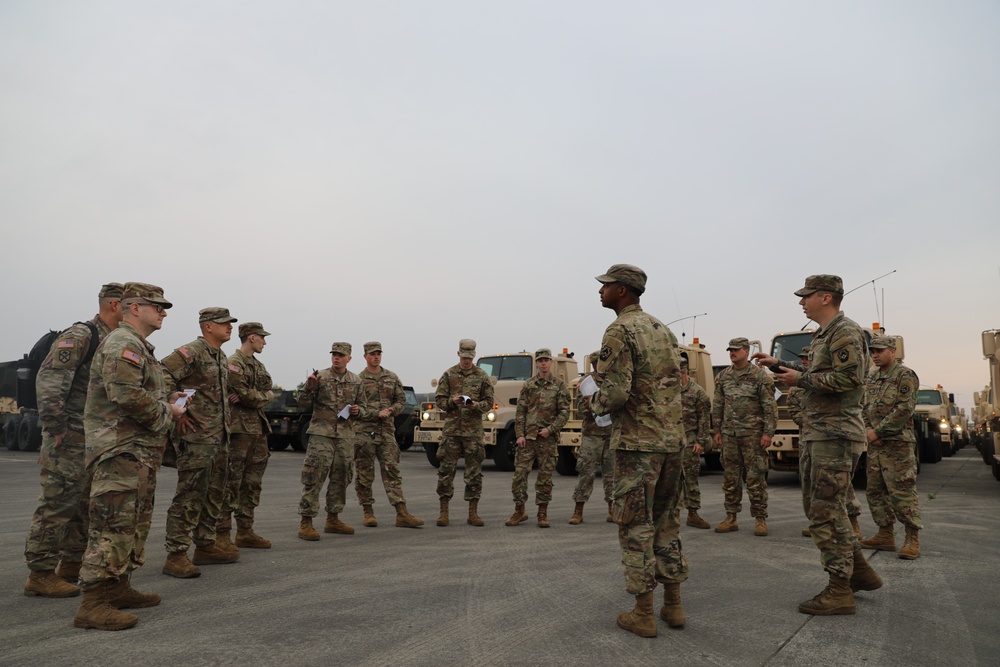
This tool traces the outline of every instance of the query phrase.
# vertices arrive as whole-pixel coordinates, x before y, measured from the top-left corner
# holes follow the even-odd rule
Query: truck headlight
[[[949,425],[945,422],[940,422],[939,427],[940,431],[948,431],[949,429]]]
[[[962,428],[961,426],[956,426],[955,429],[957,432],[961,433],[963,429]]]
[[[495,421],[496,417],[495,412],[491,411],[485,415],[486,419],[486,420],[491,422]]]
[[[424,411],[421,415],[421,420],[424,421],[430,420],[430,412],[428,411]]]

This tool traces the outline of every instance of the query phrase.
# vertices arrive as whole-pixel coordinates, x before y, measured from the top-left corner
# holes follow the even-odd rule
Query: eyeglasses
[[[148,306],[154,308],[157,314],[162,314],[165,309],[163,306],[155,304],[147,303],[141,303],[136,305],[144,306]]]

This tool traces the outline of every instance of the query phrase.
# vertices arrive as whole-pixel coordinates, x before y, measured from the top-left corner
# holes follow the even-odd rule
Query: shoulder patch
[[[143,366],[142,358],[136,353],[131,350],[125,349],[122,353],[122,359],[123,359],[139,367]]]
[[[75,340],[66,338],[68,339],[61,339],[57,342],[56,347],[58,349],[71,349],[75,347]]]
[[[228,364],[228,370],[231,372],[239,374],[241,371],[240,367],[234,364]]]
[[[71,352],[67,349],[59,349],[57,357],[60,363],[68,363],[71,357]]]
[[[842,348],[838,353],[838,359],[842,362],[846,362],[850,356],[850,351],[846,348]]]
[[[186,346],[182,346],[177,350],[184,358],[189,359],[190,359],[192,355]]]
[[[611,355],[611,351],[609,346],[604,345],[600,351],[599,359],[606,361]]]
[[[905,383],[902,383],[899,389],[900,393],[904,394],[908,394],[910,392],[910,388],[909,384]]]

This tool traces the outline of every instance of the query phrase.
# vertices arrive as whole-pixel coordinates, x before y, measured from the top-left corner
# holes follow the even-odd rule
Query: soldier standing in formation
[[[187,402],[188,412],[179,421],[171,437],[176,452],[177,484],[173,500],[167,512],[165,543],[167,557],[162,571],[170,577],[191,578],[201,576],[197,565],[234,563],[240,556],[233,542],[218,540],[216,532],[224,500],[228,467],[229,427],[229,398],[228,361],[220,347],[231,338],[232,323],[237,321],[226,308],[210,307],[199,311],[200,336],[189,344],[181,346],[162,360],[168,391],[195,390]],[[193,559],[188,559],[188,550],[193,541],[195,548]]]
[[[738,530],[737,516],[742,508],[742,477],[745,472],[751,515],[755,520],[754,535],[767,537],[767,484],[765,475],[768,469],[766,450],[769,446],[776,427],[777,415],[773,381],[762,369],[749,363],[749,341],[745,338],[733,338],[727,347],[732,365],[720,372],[716,379],[712,413],[715,445],[721,446],[724,471],[723,487],[726,519],[715,528],[715,532],[722,533]]]
[[[841,278],[833,275],[813,275],[806,279],[804,287],[795,292],[806,316],[821,327],[813,334],[809,369],[759,353],[753,355],[760,365],[784,365],[775,375],[775,380],[787,386],[802,388],[802,430],[800,436],[800,467],[804,509],[809,520],[812,539],[820,551],[822,565],[829,575],[829,583],[821,593],[797,607],[801,613],[817,615],[854,614],[854,590],[876,590],[883,585],[881,579],[865,560],[849,521],[847,491],[850,485],[859,445],[865,440],[862,406],[868,359],[863,331],[840,310],[844,292]]]
[[[864,415],[868,448],[867,500],[874,521],[879,527],[878,533],[867,540],[860,541],[862,547],[884,550],[895,551],[894,520],[897,516],[905,527],[905,542],[898,554],[899,558],[913,560],[920,555],[918,533],[922,526],[916,486],[915,436],[911,425],[920,380],[913,371],[896,361],[896,343],[894,337],[878,336],[871,340],[869,347],[875,368],[868,377]]]
[[[474,365],[476,342],[471,339],[461,339],[458,352],[459,363],[444,372],[438,382],[435,398],[437,407],[445,417],[441,442],[437,452],[439,463],[437,490],[440,501],[440,514],[437,520],[437,526],[447,526],[449,522],[448,504],[454,493],[454,478],[458,458],[465,458],[465,499],[469,502],[468,524],[482,527],[484,523],[477,510],[482,491],[482,464],[484,457],[482,416],[493,408],[494,398],[493,386],[487,373]]]
[[[575,510],[568,524],[577,525],[583,522],[583,511],[585,503],[589,500],[597,471],[601,470],[604,493],[604,499],[608,507],[607,522],[613,522],[612,513],[614,478],[614,458],[610,446],[612,426],[597,426],[593,412],[585,407],[587,400],[582,394],[578,394],[577,407],[581,421],[581,432],[582,442],[578,453],[576,468],[579,474],[578,482],[574,491]],[[591,371],[586,377],[593,377],[597,382],[596,369],[599,353],[595,352],[587,356]]]
[[[232,515],[236,513],[237,533],[235,544],[236,548],[271,548],[271,542],[253,532],[254,511],[259,504],[263,477],[269,458],[267,435],[272,431],[263,410],[274,397],[271,376],[256,356],[261,353],[266,345],[266,336],[270,335],[259,322],[249,322],[239,325],[240,346],[228,359],[229,399],[232,417],[229,459],[224,505],[217,529],[218,539],[223,548],[231,542]]]
[[[643,311],[638,301],[646,288],[646,274],[638,267],[618,263],[596,279],[603,284],[599,292],[602,306],[614,310],[618,318],[605,330],[597,370],[601,380],[599,389],[588,402],[596,415],[613,415],[612,448],[615,452],[615,497],[613,515],[618,525],[627,592],[637,597],[633,611],[618,614],[617,626],[643,637],[656,637],[657,629],[653,613],[654,590],[658,582],[664,584],[664,604],[659,613],[671,628],[685,625],[685,616],[680,596],[680,584],[688,578],[688,566],[681,549],[679,511],[683,477],[681,455],[684,438],[680,389],[680,372],[676,338],[663,323]]]
[[[320,540],[320,536],[313,526],[312,520],[319,512],[319,495],[325,481],[329,478],[326,495],[327,516],[323,532],[349,535],[354,533],[353,527],[340,520],[339,516],[346,504],[346,491],[351,481],[354,454],[355,426],[358,420],[370,417],[365,395],[360,378],[346,368],[351,359],[352,345],[346,342],[334,342],[331,347],[331,368],[311,373],[297,399],[299,407],[313,410],[308,431],[308,448],[301,475],[303,492],[299,507],[300,521],[299,538],[310,541]]]
[[[527,478],[534,461],[538,460],[539,470],[535,485],[538,527],[550,527],[547,517],[547,508],[551,500],[553,484],[552,477],[558,455],[560,432],[570,417],[571,401],[569,392],[564,382],[552,373],[552,354],[549,348],[540,348],[534,356],[538,372],[523,384],[517,400],[515,419],[515,432],[518,448],[515,461],[515,471],[512,481],[512,493],[515,504],[515,511],[505,525],[515,526],[526,520],[525,503],[527,499]]]
[[[43,436],[39,457],[41,492],[26,542],[25,555],[30,573],[24,588],[25,596],[70,597],[80,594],[77,582],[83,555],[87,545],[87,506],[89,502],[89,487],[85,464],[84,411],[92,361],[92,351],[122,320],[122,284],[109,282],[99,291],[99,313],[88,323],[78,323],[61,333],[40,366],[36,379],[38,414]]]
[[[360,420],[356,430],[357,438],[354,445],[354,457],[357,474],[355,489],[364,513],[364,526],[377,527],[377,521],[373,509],[374,500],[372,490],[374,479],[375,460],[378,460],[382,482],[390,504],[396,508],[396,526],[417,528],[423,525],[424,521],[408,513],[403,493],[399,467],[400,453],[395,437],[394,417],[404,410],[406,399],[402,384],[397,374],[381,367],[383,349],[378,341],[364,343],[366,367],[359,375],[365,392],[368,405],[372,414]]]
[[[690,378],[687,359],[680,359],[683,425],[687,442],[682,452],[682,463],[684,472],[683,491],[688,512],[686,525],[701,529],[708,529],[711,525],[697,514],[701,507],[701,496],[699,482],[701,456],[710,440],[712,403],[704,389]]]
[[[89,511],[89,538],[80,573],[83,599],[74,619],[74,627],[119,630],[135,626],[139,617],[119,609],[152,607],[160,603],[160,595],[137,592],[130,585],[130,575],[145,562],[144,546],[151,526],[156,478],[170,429],[186,410],[175,403],[181,394],[168,395],[161,366],[147,337],[160,328],[171,303],[164,298],[161,287],[131,282],[124,285],[122,296],[124,322],[107,336],[93,359],[84,417],[87,468],[91,476]]]

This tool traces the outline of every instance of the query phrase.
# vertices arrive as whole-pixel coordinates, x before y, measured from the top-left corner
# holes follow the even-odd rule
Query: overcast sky
[[[4,0],[0,5],[0,268],[6,311],[0,331],[0,359],[17,359],[44,331],[93,316],[101,283],[133,280],[159,284],[176,306],[152,341],[161,357],[197,336],[197,310],[207,306],[227,306],[240,321],[260,320],[272,334],[262,358],[278,383],[291,387],[329,363],[329,343],[345,339],[356,347],[351,370],[363,369],[362,342],[381,340],[385,365],[422,392],[455,360],[459,338],[475,338],[482,354],[565,347],[581,356],[597,348],[613,313],[600,307],[594,277],[618,262],[638,264],[650,275],[642,306],[665,322],[706,312],[670,327],[687,341],[697,335],[720,364],[731,336],[761,339],[806,324],[793,292],[813,273],[839,273],[850,290],[843,310],[865,327],[877,319],[906,340],[906,358],[925,384],[943,384],[966,408],[988,379],[979,332],[1000,326],[1000,2],[978,2],[511,2],[45,2]]]

